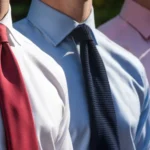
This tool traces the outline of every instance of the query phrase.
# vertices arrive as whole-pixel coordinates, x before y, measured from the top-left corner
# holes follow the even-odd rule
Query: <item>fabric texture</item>
[[[26,85],[28,85],[28,90],[30,91],[33,103],[33,109],[36,105],[37,110],[35,114],[38,115],[36,122],[38,133],[42,134],[43,141],[39,137],[40,150],[48,150],[45,148],[49,147],[52,149],[65,150],[69,147],[70,142],[61,142],[66,140],[64,134],[59,134],[56,140],[55,136],[59,133],[64,133],[68,123],[68,119],[63,116],[63,121],[60,125],[58,131],[54,122],[58,123],[60,121],[51,118],[59,118],[59,113],[66,112],[67,115],[68,105],[71,113],[70,124],[69,122],[70,127],[67,135],[71,136],[71,144],[74,150],[90,150],[89,144],[91,135],[90,124],[85,87],[80,56],[81,51],[79,44],[76,44],[72,37],[67,36],[79,25],[84,24],[89,26],[93,34],[93,39],[96,47],[103,60],[106,70],[110,86],[115,108],[118,127],[118,131],[120,143],[120,150],[149,150],[150,146],[150,132],[149,128],[150,124],[149,109],[149,86],[144,68],[137,58],[127,51],[113,42],[107,37],[95,28],[93,8],[91,10],[91,14],[84,22],[80,23],[77,22],[70,17],[46,5],[39,0],[32,0],[31,6],[27,17],[20,21],[14,24],[15,28],[34,43],[39,48],[38,50],[34,48],[24,52],[24,54],[29,61],[20,61],[20,64],[25,71],[28,67],[30,71],[23,75],[26,79]],[[59,101],[52,86],[56,87],[58,93],[62,96],[64,92],[68,94],[69,101],[67,101],[62,97]],[[51,86],[44,86],[50,83],[46,81],[53,81]],[[62,104],[66,105],[65,109],[60,110]],[[65,129],[61,126],[66,123]],[[42,126],[39,122],[45,123]],[[27,65],[25,69],[24,63]],[[30,78],[30,74],[32,74],[32,78]],[[33,89],[31,85],[35,85]],[[46,122],[48,126],[44,126]],[[53,142],[49,142],[54,138]],[[54,148],[50,146],[54,144]],[[39,100],[42,96],[42,101]],[[47,113],[47,106],[49,111]],[[62,144],[60,149],[60,142]],[[65,82],[67,84],[61,84]],[[63,71],[63,76],[61,71]]]
[[[6,28],[4,25],[0,24],[0,107],[4,124],[6,138],[7,150],[38,150],[38,144],[32,114],[28,96],[27,93],[22,76],[21,72],[16,59],[12,52],[12,51],[9,45],[7,35]]]
[[[144,66],[145,67],[149,82],[150,82],[150,71],[149,67],[150,53],[150,29],[149,31],[150,25],[150,20],[149,22],[150,14],[150,10],[147,9],[140,5],[134,0],[125,0],[125,1],[120,13],[114,18],[100,26],[98,29],[103,33],[109,38],[124,48],[132,53],[137,57],[140,59]]]
[[[90,149],[95,150],[103,149],[108,150],[118,150],[120,149],[119,142],[116,116],[113,99],[112,98],[110,87],[105,67],[101,57],[98,52],[93,39],[91,30],[87,25],[83,24],[84,25],[79,25],[71,34],[75,41],[80,43],[80,49],[81,59],[84,77],[87,94],[87,101],[89,109],[89,113],[91,126],[91,140]]]
[[[68,94],[66,80],[64,73],[61,67],[56,63],[52,57],[48,55],[40,49],[28,39],[13,28],[12,24],[11,11],[10,7],[9,10],[5,17],[0,21],[0,23],[6,26],[9,45],[12,53],[15,57],[17,62],[20,69],[29,100],[31,108],[34,123],[36,131],[36,135],[38,143],[38,150],[72,150],[72,144],[69,131],[70,114],[68,98]],[[0,107],[0,150],[7,150],[5,137],[6,138],[4,130],[5,126],[2,117],[2,111]],[[12,94],[8,88],[7,90],[8,95]],[[22,105],[17,104],[19,105],[21,110]],[[10,60],[6,59],[5,62]],[[19,139],[13,139],[18,141]],[[28,141],[22,141],[26,143]]]

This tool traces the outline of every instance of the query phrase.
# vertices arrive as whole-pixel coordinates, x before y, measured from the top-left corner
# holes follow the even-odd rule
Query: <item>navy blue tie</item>
[[[93,35],[91,30],[87,25],[83,24],[84,25],[79,25],[76,29],[75,28],[71,34],[71,36],[74,38],[75,42],[80,44],[80,52],[83,71],[84,78],[85,80],[85,84],[87,95],[87,102],[89,107],[90,121],[91,131],[90,150],[119,150],[120,148],[119,137],[118,139],[117,122],[116,117],[115,110],[112,97],[109,83],[107,75],[103,61],[96,47],[93,39]]]

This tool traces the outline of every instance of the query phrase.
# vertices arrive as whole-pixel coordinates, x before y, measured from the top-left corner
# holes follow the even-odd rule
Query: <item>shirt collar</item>
[[[125,1],[124,5],[120,14],[120,16],[132,26],[146,39],[148,39],[150,36],[150,11],[147,9],[143,7],[137,3],[133,0],[125,0]]]
[[[8,31],[10,32],[8,34],[9,38],[13,44],[16,44],[12,42],[14,41],[11,40],[12,37],[18,44],[20,44],[17,37],[15,36],[14,29],[12,23],[11,9],[10,5],[9,8],[8,12],[5,17],[1,20],[0,19],[0,24],[2,24],[6,26]]]
[[[66,15],[56,10],[45,4],[39,0],[32,0],[31,6],[28,14],[27,19],[35,26],[45,35],[49,38],[52,43],[56,46],[75,28],[79,25],[79,23],[73,20],[73,19]],[[95,28],[94,18],[93,7],[91,13],[91,14],[85,22],[82,22],[93,28]]]

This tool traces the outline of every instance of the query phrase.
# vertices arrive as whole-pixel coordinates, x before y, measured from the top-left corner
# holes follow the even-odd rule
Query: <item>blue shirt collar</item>
[[[32,1],[29,13],[28,14],[27,19],[44,34],[49,38],[52,43],[56,46],[60,43],[61,43],[64,38],[75,28],[80,24],[74,20],[68,16],[56,10],[45,4],[39,0],[32,0]],[[87,20],[83,22],[85,24],[86,24],[92,28],[95,28],[95,26],[93,8],[92,9],[91,13]]]

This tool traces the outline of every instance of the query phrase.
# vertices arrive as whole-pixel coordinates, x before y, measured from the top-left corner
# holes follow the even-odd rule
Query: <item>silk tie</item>
[[[76,29],[75,28],[71,34],[71,36],[74,38],[75,42],[80,44],[80,50],[81,60],[85,82],[86,89],[87,93],[87,97],[89,109],[91,126],[91,133],[90,150],[119,150],[120,148],[118,136],[117,125],[115,110],[112,97],[109,83],[107,75],[103,61],[96,47],[93,39],[93,35],[91,30],[87,25],[83,24],[84,25],[79,25]]]
[[[7,35],[7,30],[5,26],[1,24],[0,25],[0,107],[5,131],[6,143],[7,150],[38,150],[38,145],[33,119],[28,97],[22,75],[16,60],[9,45]]]

